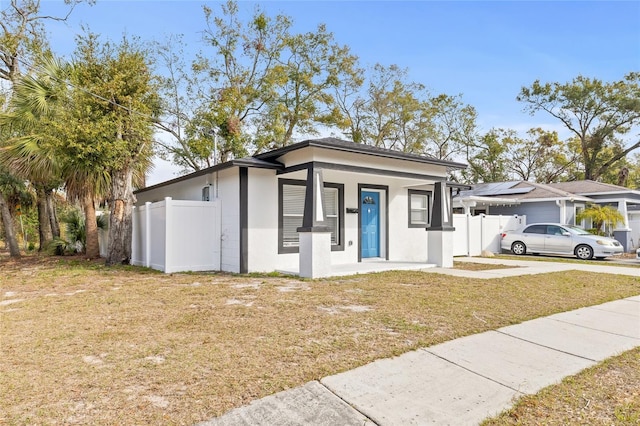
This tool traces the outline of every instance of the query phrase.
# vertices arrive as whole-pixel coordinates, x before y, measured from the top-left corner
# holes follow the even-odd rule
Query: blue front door
[[[361,212],[361,258],[380,257],[379,240],[379,193],[375,192],[368,192],[362,191],[361,196],[360,210]]]

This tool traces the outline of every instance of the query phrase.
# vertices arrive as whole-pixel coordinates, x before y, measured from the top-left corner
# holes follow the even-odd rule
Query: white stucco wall
[[[358,252],[360,245],[359,241],[360,237],[358,233],[358,222],[359,214],[345,213],[344,217],[345,227],[345,248],[344,252],[332,252],[332,263],[336,264],[353,263],[357,263],[358,259]],[[358,190],[357,179],[355,177],[345,183],[344,203],[344,208],[359,208]],[[338,173],[327,171],[325,179],[331,181],[339,179],[345,180],[344,176],[337,178]]]
[[[311,161],[323,162],[327,163],[370,168],[400,172],[431,175],[445,177],[447,169],[443,166],[425,163],[420,163],[404,160],[381,157],[373,155],[361,154],[316,147],[310,147],[287,153],[279,158],[279,161],[283,163],[287,167]]]
[[[248,173],[248,268],[249,272],[270,272],[275,270],[278,261],[278,181],[275,171],[271,170],[249,168]],[[297,254],[294,259],[297,263]]]
[[[239,176],[239,169],[235,167],[224,171],[225,173],[220,173],[219,183],[219,197],[221,204],[221,270],[229,272],[240,273],[240,214],[239,201],[240,197]]]

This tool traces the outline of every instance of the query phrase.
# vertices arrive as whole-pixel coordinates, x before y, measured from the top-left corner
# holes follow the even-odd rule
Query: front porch
[[[390,261],[380,258],[370,258],[368,259],[363,259],[362,262],[331,265],[331,268],[328,277],[346,276],[396,270],[422,270],[436,267],[436,264],[419,262],[412,262]],[[276,271],[288,275],[300,275],[299,268],[290,268],[290,269]]]
[[[298,264],[292,265],[289,258],[286,265],[282,264],[276,270],[309,278],[316,278],[395,270],[417,270],[435,266],[451,267],[453,252],[453,236],[451,198],[452,186],[441,176],[393,171],[383,176],[350,164],[348,170],[337,169],[326,163],[311,162],[279,173],[287,179],[280,178],[279,200],[283,201],[279,208],[280,213],[291,209],[284,202],[292,203],[292,197],[285,193],[284,187],[296,185],[304,190],[304,199],[299,195],[295,204],[298,209],[297,218],[302,225],[281,233],[297,239]],[[291,248],[281,247],[278,254],[285,254]],[[335,196],[328,193],[327,188],[334,189]],[[282,226],[290,218],[282,217]]]

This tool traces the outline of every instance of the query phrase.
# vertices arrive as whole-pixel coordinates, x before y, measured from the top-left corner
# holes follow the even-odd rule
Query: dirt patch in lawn
[[[247,277],[219,274],[161,274],[150,270],[128,267],[106,268],[99,262],[50,258],[0,262],[0,301],[11,301],[0,306],[0,372],[0,424],[193,424],[213,417],[258,398],[382,358],[397,355],[416,348],[566,310],[640,294],[640,280],[630,277],[571,272],[483,281],[414,271],[390,272],[327,280],[300,280],[283,277]]]

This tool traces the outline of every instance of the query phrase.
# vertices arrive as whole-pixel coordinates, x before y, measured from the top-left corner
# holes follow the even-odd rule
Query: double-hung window
[[[416,228],[426,228],[430,222],[430,216],[431,192],[422,190],[415,190],[409,189],[408,194],[409,204],[408,209],[409,211],[408,226]]]
[[[306,182],[301,180],[279,179],[279,253],[297,253],[299,249],[299,234],[296,229],[301,227],[303,218],[306,187]],[[344,218],[342,205],[344,198],[344,184],[324,183],[325,214],[326,224],[331,229],[331,242],[332,250],[343,250]]]

